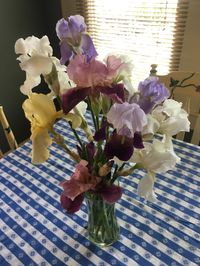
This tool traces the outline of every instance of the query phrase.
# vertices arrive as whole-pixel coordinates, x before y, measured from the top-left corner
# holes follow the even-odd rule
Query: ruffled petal
[[[75,56],[75,54],[82,54],[86,57],[86,61],[89,62],[92,58],[96,57],[97,53],[92,40],[90,36],[86,33],[86,25],[83,17],[79,15],[74,15],[76,16],[70,16],[67,21],[63,18],[57,22],[56,26],[56,30],[58,38],[61,40],[61,62],[64,63],[69,60],[71,56]]]
[[[88,94],[90,89],[88,88],[81,88],[75,87],[77,88],[72,88],[67,90],[62,96],[62,103],[63,109],[65,114],[69,113],[77,104],[85,99]]]
[[[88,34],[83,34],[82,37],[81,45],[83,53],[86,57],[86,61],[89,62],[90,60],[98,55],[93,43],[92,39],[91,38]]]
[[[160,124],[158,120],[154,118],[151,114],[148,114],[147,117],[147,125],[143,128],[142,133],[142,135],[150,136],[150,137],[154,135],[158,130],[160,126]]]
[[[51,125],[52,125],[56,118],[58,118],[61,114],[61,112],[57,112],[55,106],[53,102],[48,96],[43,94],[32,93],[29,95],[29,99],[26,99],[23,104],[22,107],[24,110],[26,118],[32,123],[37,126],[41,128],[47,128]]]
[[[48,148],[52,143],[52,141],[48,134],[48,131],[45,127],[44,129],[40,128],[33,128],[32,126],[32,134],[30,138],[32,141],[32,163],[35,164],[39,164],[43,163],[47,160],[49,156],[49,152]]]
[[[40,76],[31,76],[27,74],[26,77],[26,79],[23,85],[21,87],[20,85],[20,90],[23,94],[28,96],[29,95],[32,93],[32,89],[40,84],[41,80]]]
[[[24,39],[22,38],[21,38],[17,40],[15,44],[15,53],[18,54],[26,54],[27,52],[26,43]]]
[[[97,89],[102,93],[108,96],[117,103],[123,103],[125,100],[124,86],[121,82],[120,84],[114,84],[108,87],[109,86],[105,87],[98,87]]]
[[[139,196],[144,198],[146,200],[154,202],[156,199],[156,194],[154,192],[154,181],[155,175],[150,173],[149,173],[143,177],[142,178],[139,182],[137,192]]]
[[[108,159],[112,159],[115,156],[122,161],[126,161],[129,160],[133,153],[133,139],[122,136],[115,133],[111,136],[111,137],[109,141],[106,143],[104,151],[105,154]]]
[[[63,18],[59,20],[58,21],[56,25],[56,32],[59,39],[61,40],[68,37],[71,37],[68,25],[68,22]]]
[[[137,132],[134,134],[133,142],[133,146],[138,149],[140,149],[144,148],[142,137],[141,133]]]
[[[37,55],[39,56],[33,56],[29,59],[21,63],[20,64],[21,69],[27,72],[29,75],[34,76],[41,75],[41,74],[45,75],[50,73],[52,69],[52,61],[50,57],[48,57]]]
[[[113,184],[109,186],[105,186],[98,191],[104,200],[109,203],[112,204],[119,200],[121,198],[122,194],[122,189],[120,187]]]
[[[150,77],[139,83],[139,89],[138,87],[139,93],[139,97],[137,97],[133,96],[130,100],[131,103],[136,103],[143,109],[146,114],[150,112],[154,106],[161,103],[169,97],[169,92],[167,88],[162,84],[158,82],[158,78],[156,77]]]
[[[61,42],[60,47],[61,58],[60,60],[61,64],[64,64],[69,61],[72,55],[72,51],[68,44],[65,42]]]
[[[64,208],[68,213],[72,214],[78,211],[79,210],[84,199],[84,198],[83,194],[78,195],[74,200],[72,200],[62,193],[60,199],[62,208]]]
[[[63,194],[68,197],[72,200],[73,200],[79,195],[85,191],[88,189],[85,190],[84,187],[85,189],[85,184],[82,184],[82,187],[81,184],[82,183],[76,182],[78,181],[73,178],[72,178],[69,180],[65,181],[60,184],[63,188],[64,190]]]
[[[79,33],[81,32],[85,32],[86,30],[86,25],[84,19],[84,17],[80,15],[73,15],[75,16],[70,16],[69,19],[70,24],[74,25],[73,26],[73,29],[79,32]]]
[[[79,87],[89,87],[102,86],[106,83],[107,85],[107,77],[108,71],[106,65],[99,61],[93,58],[90,62],[86,62],[86,59],[84,55],[77,54],[69,63],[67,71],[70,79],[74,81],[77,85]]]
[[[131,157],[130,161],[134,163],[138,163],[144,167],[144,168],[153,173],[164,173],[174,168],[176,164],[180,161],[180,158],[174,153],[173,146],[171,139],[172,138],[168,136],[167,138],[163,138],[163,141],[156,140],[155,139],[153,143],[145,143],[145,148],[141,150],[135,150],[132,157]]]
[[[143,128],[146,124],[147,123],[147,119],[145,114],[143,110],[136,104],[135,103],[131,104],[125,102],[121,104],[117,103],[116,103],[112,106],[107,115],[108,122],[112,124],[115,129],[116,129],[118,134],[126,136],[130,138],[134,137],[135,132],[141,132]]]
[[[167,99],[169,100],[165,100],[163,104],[155,108],[152,113],[153,118],[159,121],[159,125],[158,132],[168,135],[173,136],[180,132],[181,131],[189,131],[190,126],[190,122],[188,119],[188,114],[185,110],[181,108],[182,104],[172,99]]]
[[[43,94],[32,93],[29,95],[29,99],[25,100],[22,106],[24,110],[26,118],[31,122],[31,133],[32,131],[31,139],[33,144],[32,151],[32,162],[36,164],[43,163],[48,159],[49,155],[48,147],[50,146],[52,141],[48,134],[48,131],[52,126],[55,120],[62,115],[62,111],[57,112],[53,102],[48,96]]]

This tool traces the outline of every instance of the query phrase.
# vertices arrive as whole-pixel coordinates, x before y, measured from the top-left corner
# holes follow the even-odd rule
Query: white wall
[[[189,71],[200,72],[200,0],[190,0],[189,3],[189,12],[187,20],[186,31],[185,29],[184,43],[182,51],[179,70]]]
[[[76,8],[76,0],[61,0],[61,5],[62,9],[63,17],[66,18],[71,15],[75,15],[77,13]]]

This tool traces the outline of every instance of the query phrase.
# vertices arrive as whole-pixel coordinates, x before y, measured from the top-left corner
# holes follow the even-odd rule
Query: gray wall
[[[40,38],[44,35],[48,36],[53,47],[55,56],[60,57],[59,48],[59,41],[56,36],[55,31],[55,25],[58,19],[62,17],[61,13],[60,0],[0,0],[0,34],[1,38],[0,45],[0,104],[4,105],[4,110],[9,121],[18,143],[19,143],[30,136],[30,127],[29,122],[25,119],[23,111],[21,107],[22,103],[26,98],[25,96],[21,94],[19,88],[25,79],[25,72],[21,71],[18,63],[16,60],[16,55],[14,51],[14,45],[16,40],[21,37],[25,38],[31,35],[34,35]],[[8,148],[4,140],[4,136],[1,127],[0,129],[0,145],[2,150],[6,151]]]

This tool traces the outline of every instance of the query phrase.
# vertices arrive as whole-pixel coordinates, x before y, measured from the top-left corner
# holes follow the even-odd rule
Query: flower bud
[[[98,174],[100,177],[105,176],[110,172],[113,165],[114,161],[110,161],[108,162],[99,168],[99,170]]]

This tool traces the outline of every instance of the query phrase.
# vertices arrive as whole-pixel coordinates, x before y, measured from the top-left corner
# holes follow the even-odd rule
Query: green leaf
[[[177,84],[178,86],[179,80],[176,80],[171,77],[170,79],[170,83],[169,87],[175,87]]]

